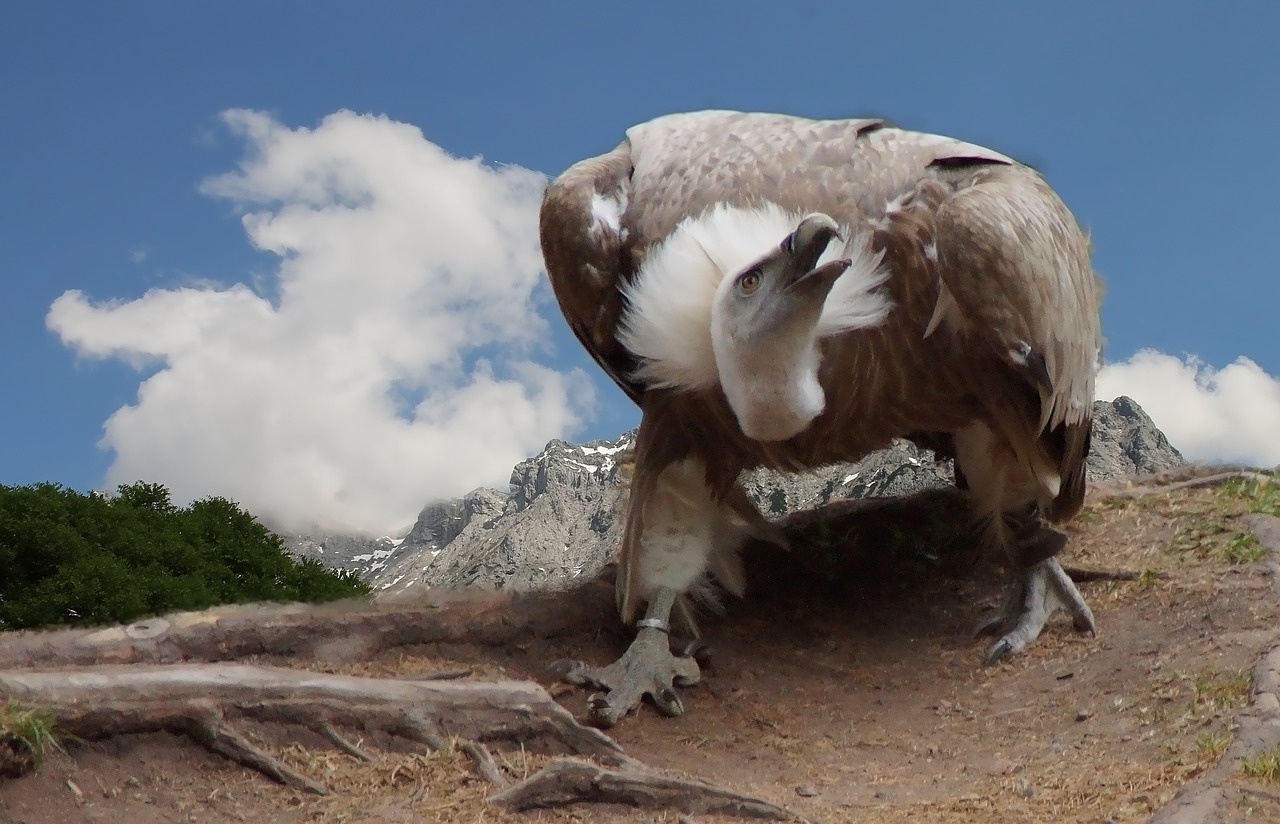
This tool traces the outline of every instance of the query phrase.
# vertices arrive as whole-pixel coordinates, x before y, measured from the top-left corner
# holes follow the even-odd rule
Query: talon
[[[694,639],[687,643],[681,650],[681,657],[686,657],[694,660],[699,667],[703,669],[713,669],[711,650],[709,646],[705,642],[700,639]]]
[[[588,700],[588,715],[591,722],[602,727],[610,727],[640,705],[647,695],[666,716],[681,715],[686,709],[676,687],[697,684],[702,679],[698,660],[688,655],[674,655],[671,650],[667,618],[677,593],[670,589],[659,589],[631,644],[621,658],[607,667],[591,667],[580,662],[559,660],[551,664],[551,670],[560,677],[575,684],[593,687],[603,691],[592,694]]]
[[[996,664],[1004,658],[1012,653],[1012,646],[1006,639],[1002,639],[991,646],[989,646],[984,656],[984,665],[988,666],[992,666]]]
[[[597,692],[588,698],[588,714],[591,721],[598,726],[602,728],[612,727],[625,713],[612,706],[607,695]]]
[[[588,716],[591,723],[604,727],[612,726],[641,704],[647,695],[666,716],[681,715],[686,710],[683,701],[675,687],[695,684],[700,681],[700,669],[696,660],[687,656],[676,656],[671,653],[665,633],[653,628],[643,628],[621,659],[606,667],[592,667],[579,662],[556,661],[552,667],[560,676],[571,683],[601,690],[588,697]]]
[[[707,649],[707,644],[700,639],[692,639],[681,648],[681,657],[687,657],[696,658]]]
[[[678,716],[683,714],[685,710],[683,703],[678,693],[672,688],[664,688],[657,693],[654,697],[655,704],[663,714],[672,717]]]
[[[1010,585],[1001,608],[995,615],[983,621],[975,630],[975,635],[996,635],[1002,637],[984,653],[984,664],[991,665],[1005,658],[1019,653],[1035,641],[1053,613],[1059,609],[1066,609],[1071,615],[1073,626],[1079,632],[1095,633],[1095,625],[1092,613],[1075,585],[1055,558],[1049,558],[1026,569],[1020,578]]]

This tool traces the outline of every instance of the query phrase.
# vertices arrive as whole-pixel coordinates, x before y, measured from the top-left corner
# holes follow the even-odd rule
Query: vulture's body
[[[617,585],[622,616],[629,623],[649,604],[636,644],[613,668],[577,676],[612,690],[596,702],[598,720],[609,724],[649,693],[670,713],[681,709],[670,683],[695,677],[687,661],[671,658],[663,634],[671,607],[711,573],[733,592],[745,586],[735,553],[747,535],[778,538],[736,485],[740,472],[759,466],[795,471],[860,458],[902,436],[953,452],[989,538],[1024,570],[994,628],[1003,635],[988,657],[1016,652],[1035,638],[1052,608],[1067,605],[1080,628],[1092,628],[1087,608],[1052,556],[1065,541],[1042,523],[1070,518],[1082,505],[1095,363],[1099,352],[1098,285],[1089,263],[1087,240],[1064,205],[1036,172],[993,151],[947,138],[895,129],[875,120],[815,121],[778,115],[703,112],[665,117],[632,128],[616,150],[571,166],[547,191],[541,212],[541,239],[547,270],[564,315],[586,349],[643,409]]]

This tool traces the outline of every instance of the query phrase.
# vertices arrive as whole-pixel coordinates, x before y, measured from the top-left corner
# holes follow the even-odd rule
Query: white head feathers
[[[754,208],[742,208],[719,204],[698,217],[685,219],[662,244],[652,250],[625,293],[629,306],[621,321],[618,336],[622,344],[642,361],[633,377],[649,386],[694,390],[709,389],[721,381],[712,344],[711,313],[717,289],[725,278],[737,275],[775,249],[797,226],[805,215],[787,212],[770,202]],[[853,261],[848,270],[838,278],[824,304],[816,329],[819,338],[880,324],[892,306],[879,288],[889,274],[881,266],[882,254],[871,253],[868,233],[841,227],[845,242],[833,242],[819,260],[819,264],[843,257]]]

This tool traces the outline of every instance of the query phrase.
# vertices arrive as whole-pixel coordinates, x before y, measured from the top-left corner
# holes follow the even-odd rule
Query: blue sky
[[[0,12],[0,192],[0,337],[0,484],[51,480],[85,490],[145,476],[171,485],[180,498],[223,493],[292,523],[325,510],[328,528],[397,529],[413,502],[504,481],[511,464],[552,437],[611,437],[638,421],[636,412],[578,348],[549,299],[523,222],[536,201],[534,172],[550,175],[616,144],[628,126],[663,113],[712,107],[778,111],[811,116],[884,115],[899,124],[988,145],[1039,167],[1090,231],[1106,287],[1104,391],[1132,393],[1192,456],[1277,463],[1277,447],[1253,444],[1280,430],[1280,240],[1276,148],[1280,125],[1280,5],[1267,2],[1025,4],[487,3],[222,2],[196,5],[137,0],[131,3],[11,3]],[[492,323],[478,321],[466,278],[494,291]],[[320,204],[310,186],[339,167],[360,178],[325,188]],[[473,237],[450,221],[510,214]],[[334,400],[360,373],[378,376],[365,395]],[[409,282],[428,269],[438,280],[424,293]],[[510,419],[475,412],[497,404]],[[362,197],[378,203],[361,219]]]

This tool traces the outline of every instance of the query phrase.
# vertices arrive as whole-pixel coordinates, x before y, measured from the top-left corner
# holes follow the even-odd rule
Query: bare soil
[[[1211,771],[1231,800],[1214,820],[1280,821],[1280,786],[1247,777],[1229,747],[1252,711],[1254,668],[1280,639],[1272,557],[1247,555],[1247,502],[1209,487],[1123,499],[1096,494],[1072,526],[1063,564],[1074,570],[1130,573],[1130,580],[1096,579],[1080,583],[1099,623],[1098,637],[1081,636],[1059,615],[1030,651],[992,668],[979,665],[984,644],[969,632],[999,600],[999,571],[961,551],[966,542],[948,498],[926,496],[797,520],[791,527],[809,542],[789,556],[757,550],[748,559],[756,591],[703,622],[708,654],[703,683],[683,690],[687,714],[667,719],[647,706],[608,732],[630,755],[652,766],[759,796],[814,820],[829,822],[1145,822],[1184,786]],[[242,730],[262,748],[330,787],[325,797],[286,788],[170,734],[131,735],[100,742],[64,741],[35,774],[0,781],[0,822],[375,822],[692,821],[679,813],[594,804],[516,814],[484,803],[493,790],[459,748],[433,752],[379,736],[358,742],[375,760],[365,764],[307,730],[266,725]],[[581,620],[550,627],[517,612],[544,608],[549,599],[490,599],[515,629],[500,638],[391,647],[364,661],[308,654],[255,656],[255,662],[382,678],[464,670],[471,678],[530,678],[550,687],[562,705],[584,718],[585,694],[550,682],[544,668],[558,657],[611,662],[630,640],[614,621],[599,622],[612,606],[612,585],[601,580],[555,597],[581,605]],[[514,781],[533,773],[552,756],[514,746],[494,750],[499,768]],[[422,602],[403,606],[421,621]]]

